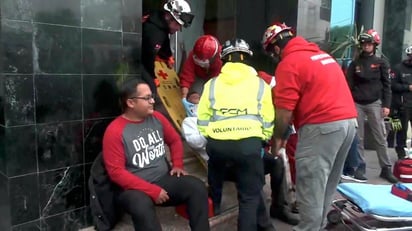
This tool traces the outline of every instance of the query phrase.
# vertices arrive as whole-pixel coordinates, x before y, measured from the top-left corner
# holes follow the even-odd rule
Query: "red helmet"
[[[221,50],[221,46],[218,40],[214,37],[210,35],[204,35],[200,37],[199,37],[195,43],[193,50],[193,58],[195,63],[200,66],[204,67],[208,67],[211,61],[215,59],[217,55],[220,55]]]
[[[221,50],[221,46],[218,40],[214,37],[210,35],[204,35],[200,37],[199,37],[195,43],[193,51],[197,58],[203,60],[209,60],[213,58],[218,54],[219,54]]]
[[[262,43],[264,50],[267,50],[268,45],[270,44],[274,44],[280,38],[277,36],[281,33],[285,31],[289,31],[290,32],[289,35],[292,36],[293,36],[293,32],[292,28],[288,26],[284,23],[275,22],[275,23],[267,28],[263,36]]]
[[[374,43],[375,45],[379,45],[381,41],[380,37],[377,31],[373,29],[369,29],[366,33],[361,33],[358,38],[358,41],[361,43]]]

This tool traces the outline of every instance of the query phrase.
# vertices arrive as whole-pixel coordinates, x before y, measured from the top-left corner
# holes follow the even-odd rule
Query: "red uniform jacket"
[[[309,42],[299,36],[289,41],[282,53],[281,60],[276,70],[276,86],[274,89],[274,96],[275,104],[277,108],[285,109],[293,112],[295,126],[298,128],[306,124],[312,124],[323,123],[352,118],[356,118],[357,114],[353,99],[344,75],[338,63],[328,54],[320,50],[316,44]]]

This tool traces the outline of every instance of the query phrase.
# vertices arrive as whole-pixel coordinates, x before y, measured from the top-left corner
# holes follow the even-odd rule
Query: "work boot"
[[[380,174],[380,177],[386,180],[391,183],[393,183],[393,184],[398,182],[399,180],[393,175],[391,170],[391,166],[384,166],[386,167],[382,167],[382,170]]]
[[[291,225],[297,225],[299,222],[299,216],[297,213],[293,213],[290,211],[284,211],[287,209],[282,206],[271,205],[270,210],[270,216],[273,218],[279,219],[280,220]]]
[[[399,160],[400,159],[404,159],[406,155],[406,152],[404,147],[396,147],[395,150],[397,154]]]

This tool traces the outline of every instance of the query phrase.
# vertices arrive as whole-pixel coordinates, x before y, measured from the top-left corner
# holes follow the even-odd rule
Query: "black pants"
[[[176,206],[182,204],[186,204],[189,217],[189,224],[192,231],[209,231],[208,210],[208,199],[207,190],[204,183],[200,180],[192,176],[182,176],[180,177],[165,175],[156,184],[163,188],[167,192],[170,199],[159,206]],[[134,227],[136,231],[161,231],[161,225],[156,215],[155,207],[156,205],[150,197],[142,191],[134,190],[125,190],[119,194],[118,199],[119,204],[131,215],[133,221]]]
[[[218,196],[221,192],[225,178],[226,168],[227,164],[232,164],[236,170],[236,178],[235,180],[237,189],[239,205],[238,228],[239,231],[247,231],[256,230],[258,226],[258,212],[263,211],[265,205],[261,194],[264,183],[264,175],[263,162],[260,154],[262,145],[260,138],[249,138],[240,140],[220,140],[208,139],[206,150],[209,156],[208,165],[208,179],[211,190],[211,196],[213,201],[220,204],[221,200]]]
[[[398,133],[396,137],[397,138],[396,147],[397,147],[401,148],[406,147],[406,141],[407,137],[408,125],[409,121],[412,125],[412,108],[403,108],[400,113],[400,118],[402,126],[402,127],[401,131],[397,132]]]

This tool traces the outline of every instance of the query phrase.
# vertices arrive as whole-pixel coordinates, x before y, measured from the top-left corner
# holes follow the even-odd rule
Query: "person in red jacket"
[[[218,76],[220,72],[222,66],[222,62],[220,57],[221,49],[221,45],[218,40],[218,39],[210,35],[204,35],[199,37],[196,41],[192,51],[190,51],[188,57],[185,61],[179,75],[180,79],[180,83],[182,94],[182,98],[186,98],[189,91],[193,91],[201,93],[203,89],[203,86],[210,78]]]
[[[280,23],[275,23],[267,28],[263,37],[262,44],[265,51],[276,57],[281,58],[275,72],[276,84],[274,88],[276,115],[274,138],[271,150],[273,154],[278,155],[283,137],[292,120],[298,132],[297,148],[295,153],[296,167],[296,182],[297,198],[299,206],[300,221],[298,225],[294,227],[294,231],[309,230],[320,230],[325,225],[324,221],[339,181],[347,154],[356,132],[356,109],[344,75],[338,63],[328,54],[320,50],[316,44],[308,42],[304,38],[296,36],[292,28]]]
[[[155,206],[174,206],[182,204],[187,205],[191,230],[196,231],[210,231],[208,219],[208,194],[205,184],[199,179],[188,175],[183,169],[183,146],[180,136],[175,130],[172,124],[160,113],[154,110],[154,98],[148,84],[142,80],[133,79],[123,85],[120,91],[123,113],[110,123],[105,132],[103,140],[103,156],[105,167],[111,180],[122,189],[118,197],[119,204],[125,211],[131,215],[135,230],[156,231],[161,231],[161,226],[156,215]],[[166,145],[169,147],[172,164],[171,167],[166,156]]]

